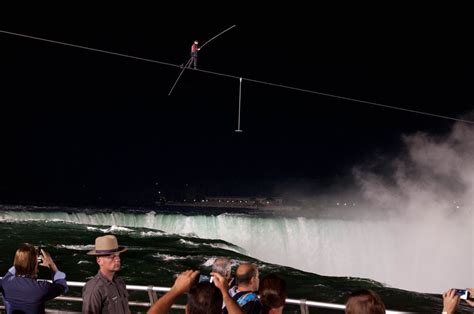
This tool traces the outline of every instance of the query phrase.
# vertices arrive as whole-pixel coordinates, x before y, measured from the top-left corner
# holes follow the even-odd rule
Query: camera
[[[461,297],[459,298],[461,299],[468,300],[466,299],[470,298],[470,294],[468,290],[464,289],[455,289],[455,294]]]
[[[199,283],[204,282],[208,282],[213,283],[213,276],[201,275],[199,275],[198,282]]]

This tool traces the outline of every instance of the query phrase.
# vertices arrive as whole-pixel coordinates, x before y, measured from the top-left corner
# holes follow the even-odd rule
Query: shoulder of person
[[[97,274],[86,282],[83,288],[84,289],[89,288],[87,289],[91,289],[96,286],[102,282],[102,279],[100,275],[98,274]]]

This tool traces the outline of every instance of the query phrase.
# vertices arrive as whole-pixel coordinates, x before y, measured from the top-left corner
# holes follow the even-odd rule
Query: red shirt
[[[193,44],[191,48],[191,52],[197,52],[199,49],[197,44]]]

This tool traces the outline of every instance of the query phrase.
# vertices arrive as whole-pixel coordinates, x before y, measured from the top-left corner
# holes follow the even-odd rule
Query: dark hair
[[[14,260],[14,265],[17,275],[24,276],[31,276],[31,277],[36,275],[37,265],[37,258],[38,254],[37,249],[32,245],[28,244],[24,244],[17,249]]]
[[[246,285],[250,283],[251,279],[257,275],[257,269],[256,265],[252,264],[251,263],[249,268],[250,268],[247,272],[238,274],[239,269],[237,270],[236,277],[236,283],[238,284],[242,284]]]
[[[383,302],[379,295],[373,291],[368,289],[361,289],[351,293],[346,303],[346,307],[345,312],[347,314],[385,314],[385,307]]]
[[[219,289],[209,282],[202,282],[191,288],[188,294],[187,308],[189,314],[221,314],[222,312],[223,297]]]
[[[259,294],[261,302],[263,306],[263,313],[268,313],[270,309],[275,308],[279,308],[285,305],[287,294],[286,282],[275,274],[270,274],[264,277],[260,283],[259,290]]]

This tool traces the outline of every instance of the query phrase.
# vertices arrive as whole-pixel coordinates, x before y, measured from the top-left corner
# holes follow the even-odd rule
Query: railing
[[[149,307],[158,299],[156,292],[167,292],[171,289],[168,287],[150,286],[132,285],[126,285],[127,290],[136,291],[146,291],[148,294],[149,302],[128,301],[130,306]],[[300,307],[301,314],[309,314],[309,307],[313,307],[317,308],[339,310],[343,311],[345,309],[345,305],[339,304],[320,302],[313,301],[302,299],[290,299],[286,298],[286,304],[299,305]],[[64,296],[59,296],[55,298],[55,300],[79,302],[82,302],[82,298],[78,297]],[[83,287],[86,282],[67,281],[68,287]],[[403,314],[414,313],[412,312],[406,312],[387,310],[386,314]],[[185,310],[185,305],[173,305],[172,308]],[[47,310],[46,313],[58,313],[58,311],[52,310]],[[0,306],[0,309],[4,309],[4,306]],[[76,313],[74,312],[66,312],[69,313]]]

